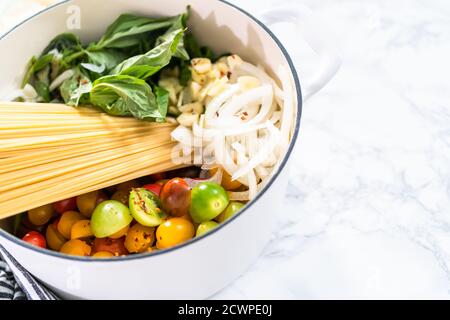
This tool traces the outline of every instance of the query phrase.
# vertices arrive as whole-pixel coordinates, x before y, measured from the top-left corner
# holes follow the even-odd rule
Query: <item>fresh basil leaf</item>
[[[212,50],[208,47],[204,46],[200,46],[197,41],[193,34],[189,33],[185,37],[184,41],[185,47],[191,59],[196,58],[202,57],[204,58],[208,58],[213,61],[215,60],[215,56]]]
[[[123,14],[110,25],[101,39],[91,48],[94,50],[99,50],[105,48],[124,48],[137,45],[141,42],[140,34],[160,29],[169,28],[174,22],[175,18],[171,18],[155,19],[131,15],[129,14]]]
[[[37,72],[44,68],[49,64],[52,62],[53,56],[52,54],[46,54],[37,59],[34,57],[30,60],[28,69],[22,81],[22,86],[21,84],[22,89],[27,83],[29,83],[33,75]]]
[[[89,94],[92,89],[92,85],[91,81],[85,79],[83,82],[83,80],[79,82],[79,84],[78,88],[74,90],[68,102],[68,105],[76,106],[89,104]]]
[[[92,85],[90,79],[77,68],[76,68],[72,77],[64,81],[60,87],[61,96],[66,104],[74,106],[77,106],[81,104],[88,104],[89,100],[89,95],[87,94],[91,91]]]
[[[173,32],[180,29],[186,30],[188,14],[182,14],[178,16],[178,17],[169,29],[161,36],[156,40],[156,44],[157,46],[163,43],[168,41],[172,36]],[[174,56],[180,59],[185,60],[189,60],[190,58],[188,53],[184,46],[184,37],[182,37],[179,42],[175,54],[174,52]]]
[[[185,61],[181,60],[180,65],[180,83],[182,86],[186,86],[191,78],[192,76],[191,70],[189,68],[189,63]]]
[[[105,71],[109,71],[115,67],[127,58],[126,54],[118,50],[110,49],[106,49],[98,51],[89,51],[89,48],[86,52],[91,63],[96,65],[105,67]]]
[[[42,98],[44,102],[50,102],[51,98],[49,89],[49,85],[42,81],[38,80],[37,80],[34,85],[34,87],[38,95],[38,96]]]
[[[118,74],[127,75],[142,79],[146,79],[157,72],[170,63],[172,56],[176,51],[180,40],[184,34],[184,29],[177,29],[171,33],[163,43],[151,50],[146,54],[140,55],[127,59],[112,70],[111,74]]]
[[[44,50],[42,54],[46,54],[55,49],[62,53],[65,51],[70,50],[80,50],[82,46],[79,37],[72,33],[64,33],[55,37]]]
[[[156,99],[150,86],[143,80],[133,77],[125,75],[112,75],[100,78],[94,81],[92,89],[90,93],[90,100],[93,105],[99,107],[107,113],[112,115],[125,116],[133,115],[132,116],[139,119],[152,120],[165,117],[164,110],[160,110],[157,105]]]
[[[156,96],[156,101],[157,107],[160,113],[166,115],[168,110],[169,104],[169,92],[163,88],[158,86],[153,86],[153,90]],[[157,118],[156,121],[161,122],[165,120],[164,116],[163,118]]]

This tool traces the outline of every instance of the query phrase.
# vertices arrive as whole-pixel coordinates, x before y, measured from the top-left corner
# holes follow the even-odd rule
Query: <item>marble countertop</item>
[[[409,298],[450,298],[450,86],[447,78],[450,71],[450,4],[445,1],[413,0],[409,1],[311,0],[261,0],[233,0],[232,2],[253,13],[281,4],[301,2],[309,6],[331,26],[335,34],[333,38],[343,62],[341,69],[333,81],[309,101],[304,109],[299,142],[294,154],[294,162],[284,209],[276,213],[279,218],[276,232],[260,258],[247,272],[213,298],[248,299]],[[297,62],[301,78],[312,66],[302,59],[295,31],[285,24],[273,28]],[[0,20],[0,30],[16,19],[4,18]],[[56,1],[48,0],[36,1],[36,6]]]

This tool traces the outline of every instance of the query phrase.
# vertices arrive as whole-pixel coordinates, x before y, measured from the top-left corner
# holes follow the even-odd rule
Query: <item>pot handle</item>
[[[329,47],[327,39],[330,39],[331,32],[326,28],[324,23],[321,22],[311,9],[303,5],[297,4],[276,7],[259,14],[261,21],[269,27],[274,24],[282,22],[289,22],[295,25],[299,33],[306,41],[311,48],[320,58],[320,64],[315,73],[308,79],[303,79],[302,84],[302,93],[304,102],[320,90],[332,79],[339,69],[341,61],[333,49]]]

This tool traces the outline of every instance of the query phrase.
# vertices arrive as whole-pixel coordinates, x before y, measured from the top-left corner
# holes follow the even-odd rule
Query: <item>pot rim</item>
[[[290,71],[293,77],[297,96],[297,109],[296,122],[291,140],[287,151],[277,171],[263,189],[259,191],[256,197],[252,200],[237,214],[222,223],[211,231],[200,237],[195,237],[177,246],[159,251],[134,255],[122,256],[109,258],[95,259],[91,257],[82,257],[62,254],[58,252],[31,245],[0,228],[0,236],[20,246],[37,252],[46,255],[58,258],[75,261],[91,263],[120,262],[156,257],[176,251],[197,242],[205,240],[210,236],[231,223],[241,215],[251,208],[262,195],[266,193],[284,168],[287,162],[290,157],[298,137],[302,112],[302,95],[300,83],[295,66],[289,54],[281,42],[267,26],[253,15],[241,8],[225,0],[216,0],[225,4],[242,13],[259,25],[272,39],[280,50],[288,63]],[[74,0],[63,0],[36,13],[20,23],[16,25],[0,37],[0,41],[13,32],[18,28],[32,19],[59,6],[72,2]]]

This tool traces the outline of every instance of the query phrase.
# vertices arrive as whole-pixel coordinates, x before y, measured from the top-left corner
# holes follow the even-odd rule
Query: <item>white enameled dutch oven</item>
[[[227,2],[219,0],[95,0],[68,0],[42,11],[16,27],[0,39],[0,61],[4,61],[0,75],[0,93],[18,87],[30,55],[38,55],[53,37],[63,32],[75,32],[86,42],[99,38],[109,24],[122,13],[130,13],[148,16],[171,16],[185,11],[187,6],[191,6],[190,28],[200,42],[209,46],[217,53],[232,52],[255,64],[262,64],[271,75],[281,64],[288,68],[295,86],[297,110],[294,134],[287,154],[273,178],[251,203],[240,213],[203,237],[197,238],[172,249],[154,253],[108,259],[97,259],[73,257],[31,246],[8,233],[8,222],[2,221],[3,227],[0,231],[0,242],[29,272],[62,296],[68,298],[103,299],[204,299],[220,290],[245,271],[261,252],[270,238],[276,214],[283,214],[280,208],[288,179],[288,160],[298,136],[302,106],[302,92],[294,65],[281,43],[269,29],[268,25],[286,20],[297,25],[299,32],[322,59],[314,77],[302,84],[303,100],[318,91],[332,78],[339,66],[339,61],[327,51],[321,30],[322,26],[312,17],[309,9],[297,5],[275,9],[259,16],[260,20]],[[78,13],[80,18],[79,25],[70,19]]]

